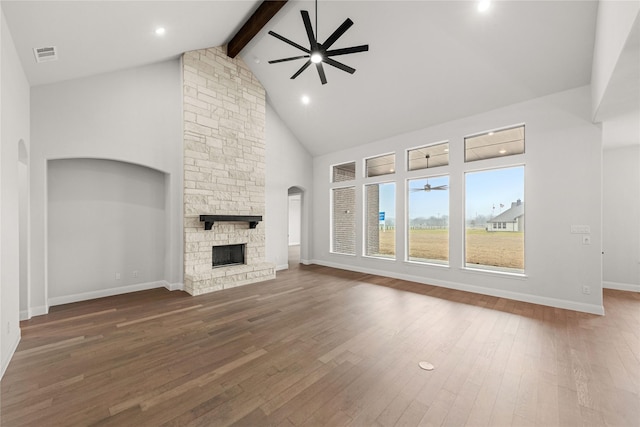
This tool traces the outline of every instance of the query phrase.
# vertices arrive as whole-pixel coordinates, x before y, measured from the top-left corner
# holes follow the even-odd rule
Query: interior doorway
[[[291,187],[288,191],[288,264],[289,268],[296,268],[299,266],[301,257],[302,223],[302,190],[297,187]]]

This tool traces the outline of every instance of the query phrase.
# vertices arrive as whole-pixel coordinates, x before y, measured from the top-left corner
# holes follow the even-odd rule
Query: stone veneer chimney
[[[184,279],[185,289],[191,296],[275,278],[275,265],[264,262],[265,250],[265,218],[252,230],[246,222],[215,222],[211,230],[206,230],[199,218],[200,214],[223,215],[265,215],[265,90],[241,59],[226,57],[226,46],[188,52],[183,55],[184,164]],[[212,269],[212,245],[245,244],[245,264]]]

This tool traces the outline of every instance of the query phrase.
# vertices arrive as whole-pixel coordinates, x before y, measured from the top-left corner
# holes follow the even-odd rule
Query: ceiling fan
[[[448,189],[448,185],[431,186],[427,179],[427,183],[425,184],[423,188],[414,188],[410,189],[411,192],[415,192],[422,191],[428,192],[434,190],[446,190]],[[428,154],[425,156],[427,163],[426,169],[427,168],[428,170],[429,166],[428,166],[430,155]]]
[[[270,35],[304,52],[306,54],[297,56],[268,61],[269,64],[272,64],[306,58],[309,58],[296,73],[291,76],[291,79],[295,79],[299,75],[313,63],[315,64],[322,84],[326,84],[327,81],[323,66],[323,62],[327,64],[352,74],[357,70],[333,59],[331,57],[342,55],[368,51],[369,45],[363,45],[330,50],[330,48],[353,24],[352,20],[348,18],[326,39],[324,43],[319,43],[317,37],[318,30],[317,19],[317,0],[315,3],[316,15],[315,35],[312,27],[309,12],[301,9],[302,18],[306,31],[310,47],[308,49],[272,31],[268,31]]]

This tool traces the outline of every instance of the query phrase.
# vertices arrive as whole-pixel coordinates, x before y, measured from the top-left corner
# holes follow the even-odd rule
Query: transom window
[[[426,169],[441,166],[449,165],[449,142],[444,142],[442,143],[411,149],[407,151],[408,171]]]
[[[355,162],[350,162],[342,164],[333,166],[332,171],[332,182],[336,183],[339,182],[347,181],[355,179]]]
[[[525,145],[524,141],[525,135],[525,129],[524,124],[516,127],[488,132],[465,138],[465,162],[469,162],[524,153],[525,149]]]
[[[365,177],[372,177],[384,175],[391,174],[395,173],[395,153],[388,154],[379,156],[366,159],[365,164]]]

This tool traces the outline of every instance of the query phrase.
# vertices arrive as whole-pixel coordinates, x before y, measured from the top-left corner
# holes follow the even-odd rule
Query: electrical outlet
[[[132,272],[132,277],[134,278],[138,278],[139,276],[139,272],[136,270]]]
[[[591,243],[591,239],[590,235],[583,235],[582,238],[582,244],[585,245],[590,245]]]
[[[586,295],[591,295],[590,286],[584,285],[582,288],[582,293]]]
[[[120,280],[121,278],[121,274],[118,272],[116,272],[115,275],[115,280]]]

